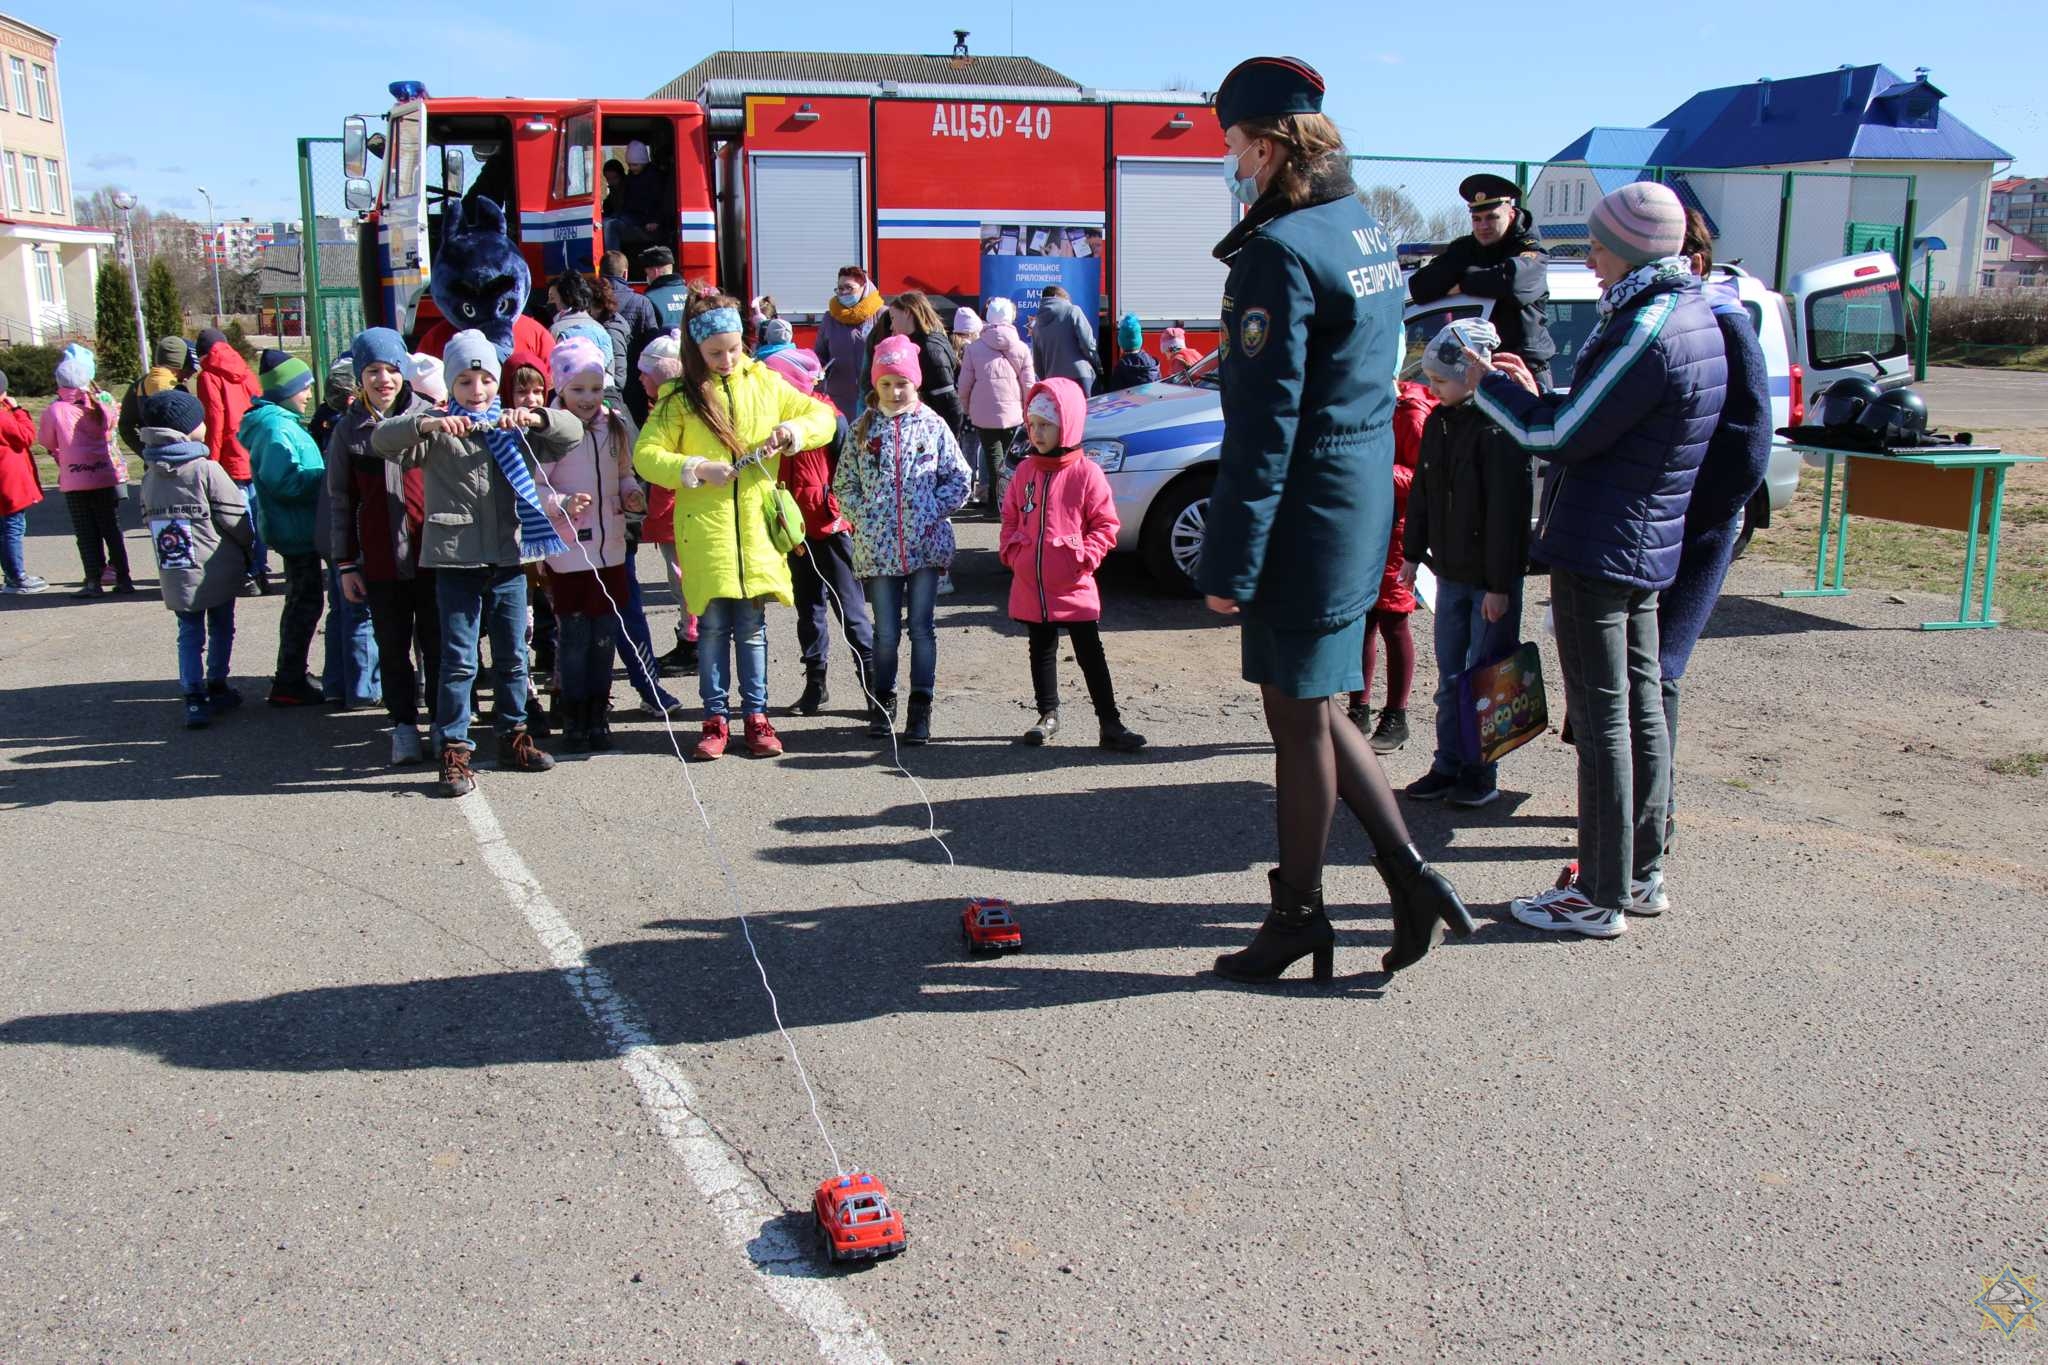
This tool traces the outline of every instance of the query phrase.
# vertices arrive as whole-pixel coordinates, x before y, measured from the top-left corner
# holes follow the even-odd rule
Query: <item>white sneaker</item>
[[[936,593],[941,596],[954,594],[955,588],[949,571],[942,573],[937,586]]]
[[[393,765],[408,765],[423,762],[424,756],[420,735],[417,726],[400,724],[391,728],[391,761]]]
[[[1658,916],[1670,908],[1670,901],[1666,892],[1663,874],[1659,871],[1644,881],[1632,881],[1628,913],[1649,917]]]
[[[1550,889],[1528,898],[1518,898],[1510,902],[1510,911],[1514,919],[1529,927],[1553,932],[1570,933],[1593,938],[1615,938],[1624,932],[1626,924],[1621,910],[1594,906],[1577,885]]]
[[[0,592],[24,595],[43,593],[49,588],[48,581],[36,575],[25,575],[18,583],[10,583],[0,588]]]

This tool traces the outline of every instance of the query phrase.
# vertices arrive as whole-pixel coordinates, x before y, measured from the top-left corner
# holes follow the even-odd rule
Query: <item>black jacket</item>
[[[1409,492],[1404,539],[1404,558],[1427,564],[1440,579],[1501,593],[1512,592],[1525,573],[1534,493],[1533,461],[1470,401],[1455,405],[1438,404],[1425,419],[1418,464]]]
[[[1158,382],[1160,378],[1159,367],[1155,359],[1143,351],[1121,353],[1100,388],[1100,392],[1106,393]]]
[[[935,412],[956,435],[961,429],[964,417],[957,386],[957,362],[949,337],[941,332],[914,336],[920,345],[921,382],[918,389],[921,400]]]
[[[1470,234],[1453,241],[1446,250],[1413,273],[1408,283],[1409,298],[1417,304],[1436,302],[1456,286],[1464,295],[1497,301],[1491,320],[1502,339],[1499,350],[1519,356],[1533,368],[1542,368],[1555,354],[1557,348],[1547,329],[1547,253],[1534,235],[1528,210],[1518,210],[1516,221],[1498,242],[1484,247]]]

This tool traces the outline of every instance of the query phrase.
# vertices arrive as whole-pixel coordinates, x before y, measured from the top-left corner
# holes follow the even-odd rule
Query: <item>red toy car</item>
[[[970,949],[977,952],[1008,952],[1021,950],[1022,944],[1021,929],[1011,912],[1007,901],[993,898],[971,900],[962,913],[962,930]]]
[[[891,1207],[887,1188],[876,1176],[859,1172],[825,1179],[814,1194],[814,1214],[830,1261],[870,1259],[898,1254],[907,1247],[902,1215]]]

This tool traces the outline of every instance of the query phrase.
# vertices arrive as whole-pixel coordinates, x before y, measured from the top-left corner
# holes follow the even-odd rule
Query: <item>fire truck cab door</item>
[[[555,163],[544,208],[523,208],[521,215],[522,240],[540,246],[543,274],[549,279],[567,270],[589,273],[597,268],[596,226],[603,184],[599,161],[600,106],[593,102],[564,108],[559,117]]]
[[[376,270],[379,295],[378,316],[384,324],[409,332],[413,323],[413,311],[430,278],[429,244],[427,228],[426,105],[418,100],[398,104],[388,116],[382,206],[378,221]]]

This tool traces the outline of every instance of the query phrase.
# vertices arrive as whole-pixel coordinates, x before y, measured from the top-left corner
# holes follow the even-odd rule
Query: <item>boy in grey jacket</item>
[[[201,401],[181,389],[167,389],[141,399],[138,426],[145,465],[142,493],[143,514],[156,556],[162,599],[178,620],[178,665],[187,729],[205,729],[213,716],[237,708],[242,698],[227,682],[235,625],[235,603],[247,571],[254,534],[244,493],[209,455]]]
[[[478,330],[459,332],[445,344],[442,360],[450,392],[446,408],[406,414],[377,424],[370,447],[381,458],[423,471],[424,520],[419,564],[434,571],[442,652],[435,720],[441,743],[441,791],[457,798],[474,789],[469,732],[471,692],[478,669],[479,635],[489,631],[494,669],[498,767],[519,771],[547,771],[555,763],[527,733],[527,593],[523,562],[562,551],[535,491],[536,457],[552,461],[574,448],[583,436],[581,421],[562,409],[504,409],[497,398],[501,363],[494,344]]]

